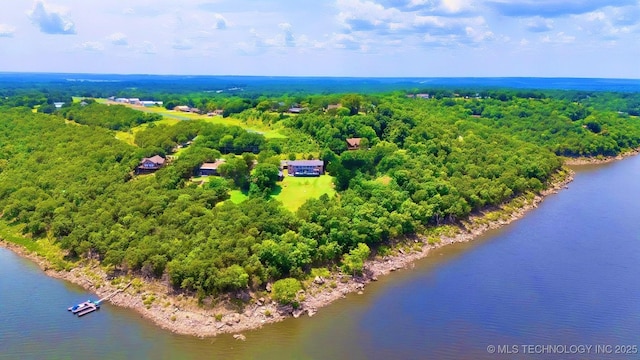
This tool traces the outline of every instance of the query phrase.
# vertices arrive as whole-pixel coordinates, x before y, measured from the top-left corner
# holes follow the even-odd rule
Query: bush
[[[299,304],[298,302],[297,295],[298,291],[302,290],[302,286],[300,282],[296,279],[292,278],[287,278],[276,281],[273,285],[272,290],[272,295],[273,299],[282,304],[287,305],[292,305],[296,308]]]
[[[342,270],[346,273],[357,274],[361,274],[363,269],[365,260],[367,259],[370,254],[370,250],[368,246],[363,243],[359,243],[357,247],[353,249],[347,254],[343,255],[342,264]]]

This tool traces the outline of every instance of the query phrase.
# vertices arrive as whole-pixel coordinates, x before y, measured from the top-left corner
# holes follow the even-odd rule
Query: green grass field
[[[220,116],[210,116],[191,113],[181,112],[173,110],[167,110],[166,108],[158,106],[148,107],[135,106],[127,104],[120,104],[139,111],[160,114],[166,119],[155,123],[158,124],[166,124],[171,125],[184,120],[200,120],[216,124],[229,125],[233,125],[241,127],[249,131],[257,132],[262,134],[267,138],[286,138],[286,136],[273,129],[271,129],[258,122],[252,122],[246,123],[238,119],[230,117],[224,118]],[[104,104],[109,103],[106,99],[96,99],[96,101]]]
[[[123,131],[116,131],[116,139],[135,146],[134,140],[136,136],[132,133]]]
[[[309,199],[314,198],[318,198],[324,194],[328,194],[331,198],[336,192],[333,187],[333,178],[327,174],[319,177],[292,177],[286,176],[282,182],[278,183],[278,188],[271,194],[272,198],[281,202],[286,209],[294,212]],[[249,196],[239,190],[231,190],[229,201],[238,204],[246,200]]]
[[[234,190],[230,191],[230,201],[236,204],[238,204],[244,201],[248,198],[247,194],[246,194],[239,190]]]
[[[330,198],[336,193],[333,187],[332,177],[328,175],[324,175],[319,177],[294,177],[286,176],[284,180],[279,184],[281,188],[278,194],[273,196],[276,199],[282,202],[284,207],[294,212],[309,199],[314,198],[318,198],[324,194],[328,194]]]

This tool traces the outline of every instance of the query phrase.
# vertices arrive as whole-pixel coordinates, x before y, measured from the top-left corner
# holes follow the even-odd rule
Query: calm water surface
[[[174,335],[154,327],[132,311],[106,305],[98,312],[79,319],[70,315],[65,308],[91,296],[80,288],[45,276],[36,266],[0,248],[0,359],[383,359],[573,359],[635,359],[640,355],[600,354],[567,354],[560,355],[516,354],[488,354],[488,345],[574,345],[640,345],[640,156],[608,165],[581,168],[570,188],[548,198],[540,207],[512,225],[489,234],[476,242],[448,247],[417,263],[414,269],[395,273],[366,288],[364,295],[352,295],[325,308],[312,318],[293,319],[245,333],[247,342],[239,342],[229,336],[201,339]]]

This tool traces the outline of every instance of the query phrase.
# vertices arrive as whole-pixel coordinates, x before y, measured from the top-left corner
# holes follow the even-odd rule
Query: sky
[[[232,0],[3,0],[0,15],[0,72],[57,72],[135,74],[225,75],[399,77],[563,77],[640,78],[640,0],[258,0],[254,1]]]

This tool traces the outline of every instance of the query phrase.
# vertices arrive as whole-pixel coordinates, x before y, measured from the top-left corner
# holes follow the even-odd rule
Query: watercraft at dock
[[[74,314],[79,315],[77,316],[82,316],[97,310],[100,308],[100,301],[96,301],[88,300],[86,301],[78,304],[68,308],[68,311],[70,311]]]

